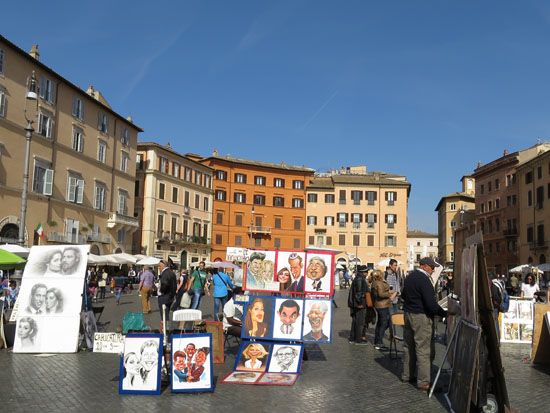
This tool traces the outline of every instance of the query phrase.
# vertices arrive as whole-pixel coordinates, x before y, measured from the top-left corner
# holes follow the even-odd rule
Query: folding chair
[[[232,345],[231,344],[230,340],[233,339],[235,340],[237,345],[240,345],[240,338],[230,334],[228,334],[226,329],[224,327],[224,348],[228,348]],[[223,324],[223,314],[219,313],[221,314],[218,314],[218,321],[222,322]]]
[[[390,352],[389,354],[391,359],[398,358],[397,353],[397,341],[403,342],[403,335],[398,335],[396,327],[399,326],[403,329],[405,322],[404,317],[404,313],[400,312],[401,313],[395,313],[391,315],[390,332]],[[395,357],[392,357],[392,347],[395,352]]]

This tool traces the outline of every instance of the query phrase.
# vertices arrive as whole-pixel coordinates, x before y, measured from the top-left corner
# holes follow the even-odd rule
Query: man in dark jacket
[[[161,320],[162,318],[163,304],[166,306],[164,312],[166,321],[171,320],[169,315],[171,306],[176,295],[177,286],[177,282],[176,277],[174,273],[170,268],[168,260],[161,260],[159,264],[160,276],[160,286],[158,300],[159,308],[161,312]]]
[[[367,306],[366,299],[366,294],[368,291],[368,284],[366,280],[366,276],[367,270],[366,266],[357,266],[357,274],[352,283],[351,286],[348,297],[348,306],[350,309],[350,314],[352,318],[352,322],[350,331],[349,342],[352,343],[362,345],[368,344],[368,341],[362,339],[363,326],[365,322],[366,310]]]
[[[439,264],[429,257],[420,259],[420,268],[410,273],[405,280],[402,295],[404,302],[405,323],[404,330],[404,348],[402,381],[407,382],[413,379],[417,366],[417,386],[419,390],[428,391],[430,387],[431,377],[431,363],[435,355],[433,337],[434,339],[434,315],[446,317],[447,313],[439,306],[430,276]]]

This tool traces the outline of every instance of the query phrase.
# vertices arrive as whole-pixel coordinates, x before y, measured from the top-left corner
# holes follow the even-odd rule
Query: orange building
[[[213,187],[214,191],[212,235],[212,260],[225,259],[227,247],[237,247],[267,249],[304,249],[306,223],[306,186],[308,178],[313,176],[314,170],[310,168],[239,159],[228,156],[219,156],[215,151],[212,157],[200,159],[203,163],[214,169]],[[189,157],[201,158],[188,154]]]

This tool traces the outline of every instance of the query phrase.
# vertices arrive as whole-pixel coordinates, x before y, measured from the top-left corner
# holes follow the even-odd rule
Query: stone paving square
[[[15,354],[7,350],[0,350],[0,381],[2,385],[1,410],[13,412],[34,411],[85,411],[95,412],[163,410],[170,411],[180,410],[198,412],[242,411],[323,412],[331,411],[422,412],[444,412],[448,410],[441,392],[431,399],[411,385],[400,382],[401,360],[390,360],[388,353],[375,350],[372,345],[358,346],[347,343],[350,321],[346,290],[336,292],[336,301],[339,306],[333,313],[333,345],[307,345],[308,360],[302,363],[302,373],[294,386],[260,386],[221,384],[221,380],[231,371],[235,360],[236,344],[226,350],[226,362],[214,365],[215,387],[214,393],[186,394],[172,394],[166,385],[160,396],[118,395],[119,355],[82,351],[75,354],[60,354],[45,356]],[[515,344],[503,346],[503,358],[508,389],[512,405],[521,411],[544,412],[549,410],[550,369],[540,369],[522,361],[530,352],[529,346]],[[116,331],[124,312],[141,310],[137,291],[123,296],[120,306],[116,306],[111,293],[105,301],[105,310],[100,321],[108,323],[104,331]],[[159,315],[158,310],[146,316],[146,321],[152,328],[159,328]],[[207,298],[201,305],[205,317],[211,319],[213,301]],[[444,347],[438,343],[436,365],[444,352]]]

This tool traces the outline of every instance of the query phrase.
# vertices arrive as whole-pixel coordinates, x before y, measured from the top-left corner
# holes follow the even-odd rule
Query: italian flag
[[[44,229],[41,223],[40,223],[36,226],[35,231],[38,235],[39,235],[40,239],[44,240],[45,238],[45,234]]]

